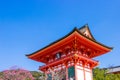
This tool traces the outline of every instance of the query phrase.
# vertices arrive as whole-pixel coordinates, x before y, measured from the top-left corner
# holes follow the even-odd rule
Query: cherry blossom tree
[[[11,69],[9,70],[5,70],[3,71],[3,75],[0,79],[1,80],[34,80],[33,76],[32,75],[29,71],[22,69]]]

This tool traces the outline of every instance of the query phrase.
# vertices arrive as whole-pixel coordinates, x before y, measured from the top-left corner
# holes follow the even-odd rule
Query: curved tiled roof
[[[89,40],[98,44],[106,48],[111,49],[113,48],[111,47],[109,47],[101,43],[97,42],[91,33],[89,28],[88,25],[84,25],[83,27],[79,28],[79,29],[75,27],[72,31],[63,37],[59,39],[48,45],[44,47],[43,48],[36,51],[30,54],[25,55],[28,56],[30,56],[38,52],[43,50],[48,47],[64,39],[70,35],[74,32],[76,31],[82,36]],[[89,33],[90,34],[86,35],[84,33],[87,29]],[[88,35],[89,35],[89,36],[88,37]]]

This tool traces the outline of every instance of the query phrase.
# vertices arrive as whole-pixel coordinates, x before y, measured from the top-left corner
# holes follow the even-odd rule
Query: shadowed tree
[[[43,72],[31,71],[29,71],[33,74],[32,75],[35,79],[36,80],[45,80],[45,74]]]

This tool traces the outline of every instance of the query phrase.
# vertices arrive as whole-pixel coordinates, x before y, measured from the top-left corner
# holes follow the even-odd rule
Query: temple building
[[[88,25],[84,25],[83,27],[79,28],[75,28],[69,33],[65,36],[58,40],[39,50],[31,54],[26,55],[28,58],[36,61],[44,63],[45,65],[39,67],[39,71],[40,70],[46,73],[46,80],[93,80],[92,74],[92,70],[94,67],[99,65],[99,62],[93,59],[94,58],[100,56],[109,52],[113,49],[112,48],[102,44],[95,40],[95,39],[91,33],[91,32]]]
[[[113,74],[120,74],[120,66],[113,66],[115,67],[106,68],[108,72],[106,73]]]

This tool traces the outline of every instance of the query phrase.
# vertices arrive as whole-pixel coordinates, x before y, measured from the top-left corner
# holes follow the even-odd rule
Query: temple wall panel
[[[85,80],[92,80],[92,73],[91,72],[93,71],[87,68],[84,68],[85,74]]]
[[[75,66],[75,72],[76,70],[75,74],[76,76],[76,80],[92,80],[92,70],[88,68],[83,67],[78,65]]]
[[[85,71],[90,72],[92,71],[88,68],[84,68]]]
[[[75,71],[76,75],[75,73],[76,77],[76,80],[84,80],[84,71],[83,67],[79,66],[76,65],[75,67],[76,69],[76,73]]]

